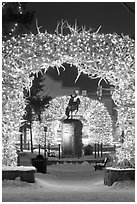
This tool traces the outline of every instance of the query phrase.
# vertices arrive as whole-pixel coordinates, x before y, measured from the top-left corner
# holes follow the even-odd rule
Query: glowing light
[[[84,27],[80,30],[75,26],[71,27],[67,22],[67,27],[63,23],[61,35],[59,32],[59,24],[56,30],[56,34],[49,34],[48,32],[42,33],[39,32],[37,35],[31,34],[27,34],[23,36],[19,36],[15,39],[14,37],[3,43],[3,89],[3,139],[4,137],[3,152],[4,164],[15,164],[16,156],[14,144],[15,144],[15,136],[19,134],[19,127],[21,123],[21,119],[24,113],[25,101],[22,94],[24,87],[30,89],[32,79],[29,78],[30,73],[38,73],[43,67],[47,72],[47,68],[56,66],[58,70],[64,62],[75,66],[78,68],[78,77],[82,73],[86,74],[92,79],[96,78],[107,79],[110,85],[113,85],[115,88],[112,95],[112,99],[117,106],[118,118],[117,125],[119,129],[124,129],[125,133],[124,143],[120,147],[129,154],[124,156],[130,163],[132,156],[130,153],[130,146],[134,147],[135,129],[134,125],[135,123],[135,51],[135,42],[127,36],[120,36],[117,34],[103,34],[90,32],[92,30],[86,31]],[[8,156],[7,152],[12,146],[13,152],[13,156]],[[68,29],[69,33],[66,38],[63,34],[63,29]],[[122,162],[120,156],[118,162]],[[128,130],[130,130],[130,134],[128,134]]]

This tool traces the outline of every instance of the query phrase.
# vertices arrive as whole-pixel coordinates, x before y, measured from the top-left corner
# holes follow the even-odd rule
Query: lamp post
[[[97,95],[99,100],[101,100],[102,96],[102,86],[98,86],[97,89]]]
[[[59,160],[60,158],[60,150],[61,144],[59,144]]]
[[[44,152],[44,158],[46,158],[46,136],[47,130],[47,126],[45,126],[44,129],[45,135],[45,139]]]

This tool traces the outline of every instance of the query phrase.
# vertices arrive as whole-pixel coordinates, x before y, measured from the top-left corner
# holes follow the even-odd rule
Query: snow
[[[18,177],[15,181],[7,180],[3,180],[2,185],[2,190],[3,202],[135,202],[135,181],[120,181],[116,182],[110,187],[104,185],[104,170],[99,170],[95,171],[93,165],[86,162],[81,163],[83,164],[71,164],[73,163],[56,164],[48,166],[48,173],[46,174],[39,173],[35,173],[36,181],[34,184],[20,181]]]
[[[2,166],[2,171],[18,171],[16,170],[23,171],[32,171],[32,170],[36,171],[36,168],[32,166],[4,166],[3,168]]]
[[[110,167],[106,167],[107,170],[114,170],[121,171],[126,170],[124,171],[131,170],[136,170],[133,168],[122,168]]]

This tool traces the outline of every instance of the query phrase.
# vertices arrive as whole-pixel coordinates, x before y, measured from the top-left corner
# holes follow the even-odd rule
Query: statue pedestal
[[[63,143],[62,141],[63,151],[63,157],[78,157],[82,156],[82,122],[80,120],[74,119],[66,119],[63,121],[62,128],[62,135]]]

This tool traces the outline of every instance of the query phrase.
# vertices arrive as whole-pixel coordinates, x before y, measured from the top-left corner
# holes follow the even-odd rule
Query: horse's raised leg
[[[69,116],[70,111],[68,107],[66,109],[65,115],[66,114],[68,120]]]
[[[75,116],[77,114],[78,110],[78,106],[76,107]]]
[[[73,116],[72,112],[73,113],[72,109],[70,112],[71,112],[71,120]]]

